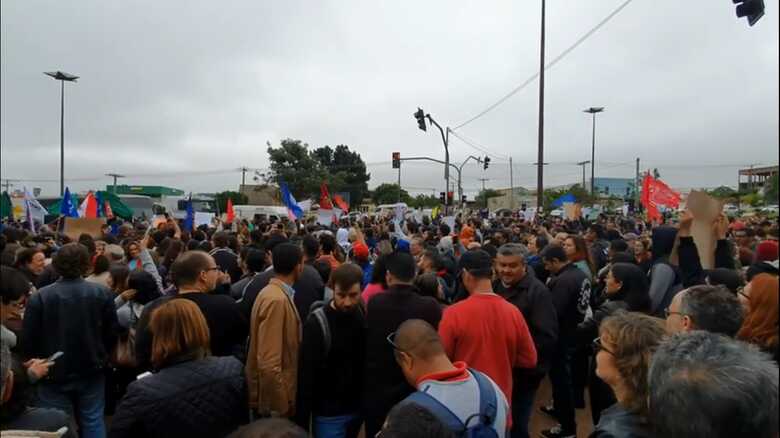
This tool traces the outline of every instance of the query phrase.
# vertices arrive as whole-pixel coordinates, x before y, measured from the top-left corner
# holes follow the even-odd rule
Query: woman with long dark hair
[[[604,291],[599,300],[599,305],[594,308],[593,315],[578,325],[577,333],[578,343],[582,346],[589,345],[592,340],[598,336],[599,327],[604,319],[612,315],[619,310],[634,312],[649,313],[651,302],[648,292],[648,284],[646,275],[638,266],[632,263],[613,263],[606,277]],[[589,390],[591,402],[591,410],[594,424],[598,423],[602,411],[615,403],[615,397],[610,387],[598,378],[594,372],[594,368],[592,365],[589,380]]]
[[[581,236],[570,235],[563,240],[562,246],[570,262],[571,262],[586,274],[591,281],[596,274],[595,266],[591,258],[586,242]]]

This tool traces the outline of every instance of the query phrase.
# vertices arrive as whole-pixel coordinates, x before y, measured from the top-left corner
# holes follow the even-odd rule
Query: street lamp
[[[596,114],[604,111],[604,107],[591,107],[583,111],[583,112],[592,114],[592,147],[591,170],[591,196],[595,196],[595,187],[594,183],[595,179],[595,124]]]
[[[45,72],[43,73],[57,80],[61,81],[61,109],[60,144],[61,159],[60,162],[60,196],[63,196],[64,192],[64,81],[75,82],[80,77],[60,71],[54,72]]]
[[[583,190],[585,190],[586,182],[585,165],[586,165],[592,162],[589,160],[585,160],[587,161],[582,161],[577,163],[577,165],[582,166],[582,170],[583,174],[582,179],[582,186]]]

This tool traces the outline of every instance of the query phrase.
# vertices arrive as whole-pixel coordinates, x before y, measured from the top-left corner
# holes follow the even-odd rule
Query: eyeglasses
[[[686,314],[679,312],[671,311],[670,308],[666,307],[668,308],[664,309],[664,314],[667,319],[670,315],[676,314],[677,315],[683,316]]]
[[[595,354],[596,354],[600,351],[604,351],[614,356],[615,356],[615,353],[604,347],[600,337],[596,338],[592,341],[592,346],[594,353]]]
[[[208,272],[213,271],[220,270],[220,267],[218,266],[214,266],[216,267],[211,267],[204,270],[204,272]]]
[[[388,335],[386,339],[388,343],[392,346],[394,350],[401,351],[403,351],[394,341],[397,332],[393,332]]]
[[[738,294],[747,300],[750,301],[750,295],[744,293],[744,287],[740,287],[737,291]]]

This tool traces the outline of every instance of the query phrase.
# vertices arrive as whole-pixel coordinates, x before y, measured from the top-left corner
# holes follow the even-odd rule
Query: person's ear
[[[695,330],[694,324],[690,316],[686,315],[682,315],[681,322],[683,327],[685,331],[688,331]]]

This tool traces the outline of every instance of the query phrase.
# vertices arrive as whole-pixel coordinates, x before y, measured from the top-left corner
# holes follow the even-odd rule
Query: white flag
[[[34,221],[37,220],[42,224],[47,211],[28,190],[25,186],[24,188],[24,203],[26,219],[30,222],[31,230],[34,231]]]

